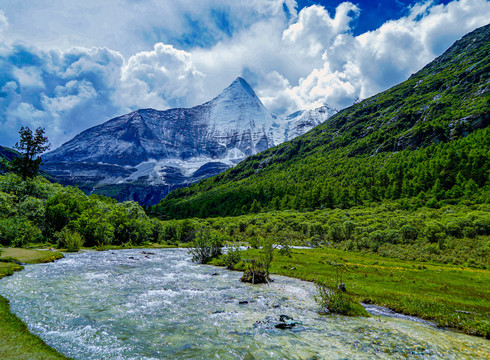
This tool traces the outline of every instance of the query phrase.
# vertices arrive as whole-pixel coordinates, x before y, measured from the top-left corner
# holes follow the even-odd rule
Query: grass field
[[[52,360],[69,359],[48,346],[38,337],[30,333],[25,324],[16,316],[10,312],[9,304],[8,300],[0,296],[0,359],[5,360]],[[12,258],[22,263],[41,263],[53,261],[64,256],[57,252],[8,248],[1,251],[0,256],[0,279],[5,276],[11,275],[15,271],[23,270],[23,266],[19,265],[14,262],[2,262],[1,259]]]
[[[408,314],[435,321],[438,325],[458,328],[466,333],[490,338],[490,270],[476,269],[457,266],[432,263],[421,263],[387,258],[374,255],[330,249],[293,249],[291,257],[283,256],[276,252],[270,272],[309,281],[326,281],[335,279],[335,264],[339,263],[345,265],[344,280],[348,292],[362,302],[382,305],[401,313]],[[241,255],[244,259],[256,257],[259,250],[248,250]]]

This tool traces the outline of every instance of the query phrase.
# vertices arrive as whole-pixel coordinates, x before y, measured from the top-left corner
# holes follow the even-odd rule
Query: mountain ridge
[[[348,207],[385,199],[404,199],[411,204],[436,204],[444,198],[441,194],[451,193],[448,201],[454,201],[463,194],[465,185],[474,190],[476,196],[488,190],[485,172],[488,168],[488,141],[485,141],[490,117],[490,24],[472,32],[456,42],[443,54],[404,82],[340,111],[328,120],[307,133],[292,140],[250,157],[234,168],[186,189],[175,191],[154,208],[155,215],[173,217],[200,217],[237,215],[250,212],[251,208],[278,209],[318,209],[324,207]],[[469,136],[480,146],[474,149],[463,139]]]

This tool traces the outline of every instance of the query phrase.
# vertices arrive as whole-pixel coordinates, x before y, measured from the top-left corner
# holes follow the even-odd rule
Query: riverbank
[[[37,336],[30,333],[25,324],[16,316],[10,312],[9,301],[0,295],[0,327],[0,358],[6,360],[70,360],[48,346]],[[0,279],[6,276],[12,275],[15,271],[20,271],[24,267],[14,262],[4,262],[5,259],[12,258],[21,263],[44,263],[54,261],[63,257],[63,254],[58,252],[11,248],[5,248],[0,254]]]
[[[370,254],[343,251],[334,249],[316,248],[312,249],[293,249],[290,257],[276,253],[270,269],[271,273],[292,277],[308,281],[325,281],[335,278],[335,264],[344,264],[344,281],[347,291],[363,303],[371,303],[387,307],[397,312],[436,322],[439,326],[455,328],[469,334],[490,338],[490,270],[469,268],[461,266],[393,259]],[[242,259],[258,257],[258,250],[248,250],[242,253]],[[219,260],[212,263],[219,266]]]

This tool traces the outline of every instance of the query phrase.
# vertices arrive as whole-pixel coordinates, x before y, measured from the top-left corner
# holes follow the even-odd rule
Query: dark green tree
[[[29,127],[21,127],[19,133],[20,137],[20,141],[15,144],[14,148],[20,152],[22,156],[13,159],[12,164],[12,170],[23,178],[23,179],[35,177],[43,160],[37,155],[41,154],[50,148],[47,137],[45,136],[44,129],[40,127],[36,129],[34,135]]]

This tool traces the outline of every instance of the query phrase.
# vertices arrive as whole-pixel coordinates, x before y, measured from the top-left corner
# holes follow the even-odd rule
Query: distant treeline
[[[331,247],[344,250],[374,253],[384,256],[421,261],[433,261],[485,268],[490,268],[490,205],[451,205],[436,209],[426,207],[415,210],[405,210],[396,202],[389,201],[373,207],[356,207],[345,210],[337,209],[308,212],[300,212],[288,210],[220,218],[173,220],[164,222],[161,240],[168,243],[190,241],[197,229],[207,228],[220,234],[225,241],[246,242],[253,246],[259,244],[264,237],[276,242],[286,242],[296,245]]]

